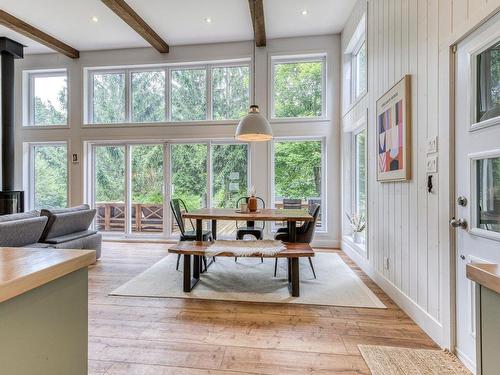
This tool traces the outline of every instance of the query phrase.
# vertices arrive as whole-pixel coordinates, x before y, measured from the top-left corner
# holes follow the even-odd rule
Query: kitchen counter
[[[0,330],[2,338],[0,342],[0,374],[33,375],[88,375],[88,266],[96,262],[95,250],[70,250],[39,248],[0,248]]]
[[[496,264],[477,263],[475,264],[471,263],[466,265],[466,270],[467,278],[499,294],[500,294],[500,265]]]

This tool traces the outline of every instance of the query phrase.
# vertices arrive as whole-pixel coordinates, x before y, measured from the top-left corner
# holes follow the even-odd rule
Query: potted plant
[[[351,215],[350,216],[347,212],[346,215],[351,226],[353,234],[353,239],[355,243],[361,243],[362,241],[362,232],[365,230],[366,224],[365,220],[362,215],[355,213]]]

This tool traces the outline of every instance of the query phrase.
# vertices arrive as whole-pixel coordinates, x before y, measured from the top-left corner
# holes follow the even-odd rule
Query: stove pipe
[[[23,45],[5,37],[0,37],[1,73],[1,105],[2,143],[1,162],[2,178],[1,182],[3,191],[12,191],[15,189],[14,160],[14,114],[15,110],[14,105],[14,82],[15,78],[14,71],[14,59],[23,58]]]

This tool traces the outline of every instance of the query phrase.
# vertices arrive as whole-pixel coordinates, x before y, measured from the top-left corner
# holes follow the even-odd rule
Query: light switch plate
[[[427,148],[427,152],[428,154],[437,152],[438,144],[438,140],[437,136],[435,137],[428,138]]]
[[[438,157],[436,156],[431,156],[427,157],[427,169],[426,167],[427,173],[437,173],[437,169]]]

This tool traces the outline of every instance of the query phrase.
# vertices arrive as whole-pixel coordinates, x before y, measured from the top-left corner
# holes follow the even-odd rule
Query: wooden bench
[[[184,292],[191,292],[198,282],[203,271],[202,263],[202,257],[206,256],[206,250],[212,244],[211,242],[191,241],[183,241],[178,243],[169,249],[169,253],[171,253],[183,255],[184,260],[183,271],[183,288]],[[300,281],[299,258],[304,257],[314,257],[314,252],[309,244],[301,243],[285,243],[286,249],[273,256],[268,256],[255,253],[250,257],[279,258],[287,258],[288,262],[288,284],[290,292],[293,297],[298,297],[300,294]],[[233,257],[236,255],[231,252],[217,254],[217,257]],[[193,271],[191,276],[191,259],[193,256]]]

